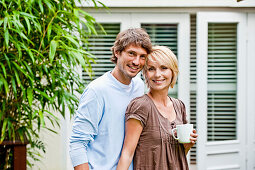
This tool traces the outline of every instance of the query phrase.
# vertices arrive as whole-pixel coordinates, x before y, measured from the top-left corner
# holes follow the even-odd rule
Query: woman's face
[[[155,90],[165,90],[169,88],[172,78],[172,71],[170,68],[163,64],[161,64],[157,61],[154,61],[148,60],[147,63],[146,77],[148,84],[149,88]]]

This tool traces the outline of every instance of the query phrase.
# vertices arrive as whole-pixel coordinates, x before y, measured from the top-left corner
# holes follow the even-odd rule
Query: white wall
[[[108,7],[254,7],[255,5],[255,1],[253,0],[244,0],[240,2],[237,2],[237,0],[99,0]],[[89,2],[83,0],[81,4],[78,5],[85,7],[88,6],[92,6],[93,8],[94,4],[92,3],[87,3]]]
[[[60,115],[61,114],[55,113],[55,115],[59,115],[60,122],[60,127],[56,126],[55,129],[48,120],[45,122],[47,126],[59,133],[57,134],[56,134],[45,129],[42,129],[40,133],[40,138],[44,143],[46,147],[46,153],[41,152],[42,157],[43,156],[39,162],[32,162],[36,164],[35,165],[32,169],[28,167],[28,170],[65,170],[72,169],[69,159],[69,154],[66,152],[68,151],[67,144],[68,140],[67,136],[68,134],[67,132],[72,128],[67,128],[70,121],[68,120],[69,119],[65,120]],[[67,166],[69,162],[70,166]]]

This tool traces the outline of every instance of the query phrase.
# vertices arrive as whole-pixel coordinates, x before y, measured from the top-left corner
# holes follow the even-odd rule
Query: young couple
[[[190,143],[186,144],[181,144],[172,137],[171,130],[179,124],[187,124],[185,107],[182,101],[168,96],[168,91],[169,87],[173,88],[177,79],[178,71],[178,65],[176,57],[171,50],[163,46],[158,46],[152,47],[149,36],[142,28],[135,28],[123,31],[119,33],[112,49],[113,55],[111,59],[116,65],[113,70],[106,73],[89,84],[81,96],[79,106],[74,121],[72,132],[70,139],[70,155],[75,170],[86,170],[90,169],[101,170],[160,170],[184,170],[188,169],[186,154],[195,143],[197,136],[195,129],[190,138]],[[142,69],[149,90],[148,94],[144,94],[144,84],[142,80],[136,76]]]

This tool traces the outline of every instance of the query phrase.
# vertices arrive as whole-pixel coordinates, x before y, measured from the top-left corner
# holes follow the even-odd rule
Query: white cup
[[[190,135],[193,131],[193,124],[183,124],[181,125],[176,125],[176,128],[172,129],[172,133],[173,137],[181,143],[190,143],[190,139],[191,137]],[[175,135],[175,131],[177,131],[177,138]]]

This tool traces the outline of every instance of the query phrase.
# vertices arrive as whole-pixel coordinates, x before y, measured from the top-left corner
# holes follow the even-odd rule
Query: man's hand
[[[88,163],[83,163],[85,164],[81,164],[74,167],[74,170],[89,170],[89,167]]]

